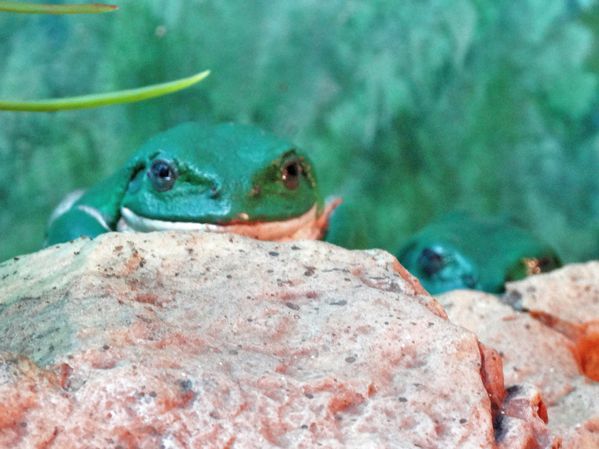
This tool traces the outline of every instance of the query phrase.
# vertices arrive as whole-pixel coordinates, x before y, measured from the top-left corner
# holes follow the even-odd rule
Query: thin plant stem
[[[0,1],[0,12],[26,13],[31,14],[89,14],[110,12],[118,9],[118,6],[98,3],[90,4],[44,4],[28,3],[12,1]]]
[[[209,69],[192,76],[169,82],[152,85],[143,87],[100,94],[95,94],[55,99],[51,99],[28,101],[6,101],[0,100],[0,110],[9,111],[48,112],[67,110],[93,108],[116,104],[125,103],[136,102],[170,94],[189,87],[203,80],[210,74]]]

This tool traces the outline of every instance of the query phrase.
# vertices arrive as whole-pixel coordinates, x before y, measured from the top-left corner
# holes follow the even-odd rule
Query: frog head
[[[437,294],[456,289],[481,289],[478,270],[474,262],[451,243],[442,239],[428,239],[422,237],[413,241],[402,249],[398,257],[401,262],[412,274],[418,278],[424,288],[431,294]]]
[[[261,239],[280,240],[303,238],[320,238],[324,234],[330,213],[336,204],[324,207],[318,192],[315,174],[309,158],[297,146],[254,127],[231,123],[216,125],[197,123],[185,123],[160,134],[149,140],[136,154],[130,162],[131,178],[121,203],[118,230],[152,231],[163,230],[205,230],[215,232],[233,232]]]

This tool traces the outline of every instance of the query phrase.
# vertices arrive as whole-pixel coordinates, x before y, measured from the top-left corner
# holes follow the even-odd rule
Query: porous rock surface
[[[235,236],[195,233],[107,234],[92,240],[81,239],[0,264],[0,448],[361,448],[508,448],[556,447],[545,425],[542,399],[534,388],[524,387],[505,395],[499,355],[479,343],[474,334],[448,321],[443,310],[389,254],[379,251],[351,252],[320,242],[270,243]]]
[[[551,273],[541,276],[534,276],[519,282],[506,284],[506,298],[517,308],[528,311],[532,316],[565,335],[575,343],[575,354],[582,370],[587,376],[599,382],[599,261],[594,261],[583,264],[573,264]]]
[[[547,406],[548,424],[554,433],[563,437],[563,449],[599,449],[599,383],[594,376],[597,371],[596,356],[599,346],[592,331],[594,323],[599,322],[599,262],[571,265],[550,273],[531,277],[521,281],[508,284],[504,298],[475,291],[455,291],[439,296],[439,300],[446,310],[451,321],[473,331],[483,343],[497,350],[503,359],[505,384],[514,388],[524,383],[535,385],[541,392]]]

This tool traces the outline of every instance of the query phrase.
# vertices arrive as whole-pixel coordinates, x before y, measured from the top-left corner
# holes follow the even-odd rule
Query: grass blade
[[[55,99],[28,101],[4,101],[0,100],[0,110],[11,111],[46,112],[65,110],[82,109],[99,107],[123,103],[136,102],[161,96],[176,92],[180,90],[185,89],[201,81],[209,75],[210,71],[206,70],[192,76],[169,82],[131,89],[105,93]]]
[[[26,13],[33,14],[88,14],[110,12],[118,9],[118,6],[98,3],[90,4],[44,4],[28,3],[12,1],[0,1],[0,12]]]

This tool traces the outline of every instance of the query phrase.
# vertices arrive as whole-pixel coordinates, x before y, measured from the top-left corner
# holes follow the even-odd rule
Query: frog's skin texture
[[[419,279],[424,288],[432,294],[438,294],[455,289],[475,289],[495,293],[503,292],[505,282],[521,279],[529,275],[552,270],[561,265],[558,256],[550,247],[537,239],[524,229],[512,224],[507,220],[495,218],[476,218],[469,215],[456,213],[446,216],[438,221],[431,223],[411,238],[398,252],[398,259],[409,271]]]
[[[91,237],[111,231],[200,230],[219,232],[233,232],[265,240],[315,239],[323,237],[328,223],[328,217],[336,205],[336,201],[325,207],[319,195],[311,162],[295,145],[251,126],[230,123],[217,125],[200,123],[185,123],[153,137],[139,149],[121,169],[85,192],[74,193],[59,205],[50,220],[46,244],[50,245],[83,236]]]

